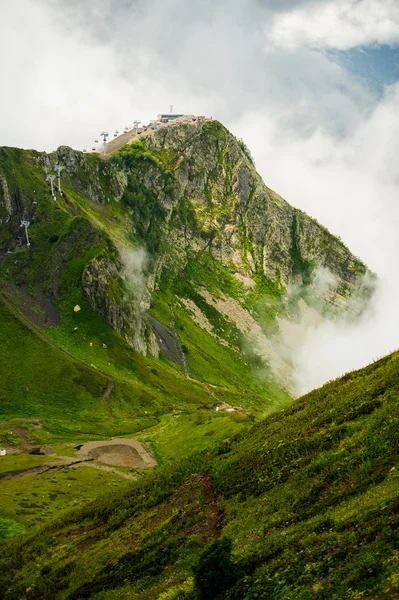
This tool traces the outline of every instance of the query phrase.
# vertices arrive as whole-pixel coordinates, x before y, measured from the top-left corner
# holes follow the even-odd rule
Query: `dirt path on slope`
[[[114,388],[114,384],[112,379],[108,377],[107,378],[106,385],[102,393],[102,398],[104,405],[104,407],[108,415],[108,419],[105,424],[108,425],[114,421],[115,420],[112,414],[111,407],[110,409],[109,399],[112,393]]]
[[[76,464],[77,467],[86,467],[108,472],[115,474],[129,480],[135,481],[137,480],[137,476],[129,473],[125,473],[121,471],[116,468],[114,468],[107,466],[101,466],[93,462],[87,461],[82,461]]]
[[[69,460],[60,462],[48,463],[35,467],[14,471],[10,471],[0,474],[0,482],[21,477],[39,475],[53,471],[61,470],[72,467],[88,467],[115,474],[129,480],[137,480],[137,476],[133,474],[123,472],[115,468],[108,466],[103,466],[95,463],[95,459],[90,457],[81,459],[70,460],[70,457],[59,457],[62,458],[68,458]]]
[[[0,422],[0,427],[9,423],[14,422],[18,422],[18,421],[32,424],[41,429],[43,424],[41,419],[37,418],[33,418],[15,417],[16,418],[5,419],[4,421]]]
[[[77,466],[83,463],[94,460],[95,459],[89,458],[85,458],[83,459],[77,459],[73,460],[49,463],[44,464],[36,467],[32,467],[25,469],[14,471],[9,471],[4,473],[0,473],[0,482],[3,481],[16,478],[33,475],[39,475],[51,471],[59,470],[70,467]]]

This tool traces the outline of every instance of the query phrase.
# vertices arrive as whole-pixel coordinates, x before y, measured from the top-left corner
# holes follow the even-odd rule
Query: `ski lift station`
[[[182,114],[179,114],[168,113],[164,114],[158,114],[158,121],[160,121],[164,123],[166,123],[182,117],[186,115]]]
[[[188,123],[206,120],[212,120],[212,117],[206,117],[202,115],[196,116],[192,114],[176,113],[173,112],[172,105],[170,113],[162,113],[157,115],[157,119],[153,119],[145,123],[137,119],[133,121],[133,124],[125,126],[123,131],[115,130],[114,137],[104,130],[101,134],[101,138],[95,138],[95,144],[102,138],[103,146],[102,152],[93,145],[92,152],[99,152],[102,158],[104,158],[125,144],[131,143],[143,135],[146,136],[157,130],[160,127],[175,126],[184,123]],[[85,148],[82,152],[88,152]],[[110,140],[106,139],[110,136]]]

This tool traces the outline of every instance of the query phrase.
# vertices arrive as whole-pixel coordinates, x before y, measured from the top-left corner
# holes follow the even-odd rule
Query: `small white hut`
[[[7,453],[5,448],[0,448],[0,456],[5,456],[6,454]]]

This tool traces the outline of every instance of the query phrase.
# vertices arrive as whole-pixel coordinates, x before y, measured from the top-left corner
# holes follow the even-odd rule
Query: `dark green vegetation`
[[[298,226],[296,213],[294,213],[292,222],[291,231],[292,242],[291,249],[291,256],[293,264],[294,274],[302,274],[303,282],[306,285],[311,282],[311,277],[314,266],[311,261],[303,259],[297,241],[297,228]]]
[[[253,426],[250,431],[222,443],[177,465],[161,469],[125,490],[96,501],[85,508],[68,514],[31,539],[13,542],[1,564],[3,598],[75,598],[162,600],[217,597],[221,600],[290,599],[395,599],[399,592],[398,493],[399,357],[396,353],[312,392]],[[214,577],[212,565],[219,566],[220,578]]]
[[[232,587],[239,578],[239,571],[236,565],[231,561],[232,539],[222,537],[209,545],[201,555],[199,559],[198,564],[193,567],[194,579],[194,586],[201,600],[211,600],[225,591]]]
[[[152,254],[158,253],[162,248],[161,243],[163,236],[163,229],[167,213],[162,204],[160,197],[141,180],[137,172],[145,172],[150,168],[156,169],[160,175],[160,185],[166,194],[173,193],[173,177],[170,171],[165,169],[163,162],[146,148],[142,142],[138,141],[130,146],[123,147],[112,159],[113,163],[130,171],[126,188],[122,198],[122,203],[131,210],[133,220],[136,224],[136,234],[138,241],[146,245],[147,250]]]

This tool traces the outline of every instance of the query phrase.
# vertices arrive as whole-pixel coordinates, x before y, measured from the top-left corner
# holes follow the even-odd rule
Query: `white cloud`
[[[47,8],[31,0],[17,0],[12,3],[2,3],[0,7],[0,70],[2,77],[0,104],[0,144],[50,150],[61,144],[68,144],[82,148],[84,143],[91,144],[95,135],[103,128],[120,126],[120,114],[127,114],[129,108],[134,108],[132,86],[120,77],[117,67],[117,61],[112,48],[66,34],[56,26]]]
[[[274,15],[269,3],[247,0],[224,1],[216,5],[208,0],[193,14],[181,0],[126,1],[100,0],[96,3],[70,0],[67,4],[53,0],[16,0],[11,3],[0,3],[0,68],[5,82],[0,99],[0,143],[49,150],[60,144],[67,144],[80,148],[90,145],[101,129],[120,129],[138,117],[146,121],[173,104],[177,111],[211,115],[229,125],[249,110],[260,110],[279,116],[286,129],[300,129],[302,134],[309,135],[319,126],[341,135],[353,128],[375,101],[370,93],[342,69],[322,55],[304,48],[295,53],[282,49],[264,48],[264,25]],[[290,7],[294,3],[287,0],[283,6]]]
[[[303,46],[314,48],[331,48],[344,50],[359,46],[374,44],[384,44],[395,45],[399,44],[399,5],[397,0],[332,0],[327,3],[316,3],[312,6],[306,5],[281,14],[276,16],[272,29],[269,35],[271,40],[278,46],[292,49]]]
[[[254,156],[258,169],[269,186],[275,189],[291,203],[315,217],[332,232],[341,236],[350,249],[360,256],[379,277],[379,288],[372,305],[361,321],[350,325],[346,322],[326,323],[318,328],[310,329],[296,358],[296,377],[298,391],[303,392],[315,387],[352,369],[359,368],[399,347],[399,321],[397,317],[399,302],[399,269],[398,265],[399,247],[399,178],[397,174],[396,158],[399,152],[399,123],[396,117],[399,109],[399,84],[386,90],[385,98],[351,135],[339,140],[320,130],[305,140],[299,136],[281,137],[274,121],[266,115],[248,115],[236,126],[235,133],[244,138]]]

